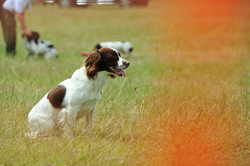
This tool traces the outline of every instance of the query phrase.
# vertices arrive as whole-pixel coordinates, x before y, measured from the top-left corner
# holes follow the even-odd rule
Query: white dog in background
[[[112,48],[118,50],[118,51],[126,54],[127,58],[129,57],[131,52],[132,52],[133,48],[132,44],[130,42],[126,41],[117,41],[115,42],[102,42],[98,43],[95,47],[96,49],[105,48],[103,47]]]
[[[42,56],[47,60],[55,58],[58,58],[57,50],[54,47],[51,42],[43,40],[40,39],[40,37],[39,33],[32,31],[32,35],[30,36],[26,36],[23,32],[22,36],[23,40],[23,43],[25,47],[28,51],[27,58],[31,57],[29,56],[42,57]]]

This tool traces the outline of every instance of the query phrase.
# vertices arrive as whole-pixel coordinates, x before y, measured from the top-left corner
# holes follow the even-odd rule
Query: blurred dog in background
[[[58,58],[57,50],[54,47],[51,42],[43,40],[40,39],[40,37],[39,33],[32,31],[32,35],[30,36],[26,36],[23,32],[22,36],[23,40],[23,43],[25,47],[28,51],[26,58],[28,58],[31,56],[39,57],[43,57],[47,60],[51,59]]]
[[[125,53],[127,57],[127,59],[130,55],[133,49],[133,47],[131,43],[127,41],[118,41],[114,42],[102,42],[98,43],[95,47],[96,49],[105,48],[103,47],[111,48],[115,49],[122,53]]]

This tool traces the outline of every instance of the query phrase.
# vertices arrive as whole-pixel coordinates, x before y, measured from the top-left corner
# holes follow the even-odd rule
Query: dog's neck
[[[107,78],[109,73],[106,71],[99,71],[99,73],[98,71],[94,77],[94,79],[92,79],[88,80],[92,82],[93,89],[97,90],[98,91],[102,91],[103,87],[105,86],[107,82]]]

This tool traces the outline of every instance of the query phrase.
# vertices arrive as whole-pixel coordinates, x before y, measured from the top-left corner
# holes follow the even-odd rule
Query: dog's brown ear
[[[94,79],[95,74],[99,71],[101,60],[101,56],[98,50],[96,49],[95,51],[88,56],[84,63],[84,65],[86,69],[86,74],[89,80],[90,79]]]
[[[36,44],[38,44],[38,40],[40,37],[39,33],[32,31],[32,36]]]

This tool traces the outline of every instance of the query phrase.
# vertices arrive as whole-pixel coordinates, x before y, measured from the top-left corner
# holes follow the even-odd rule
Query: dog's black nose
[[[124,60],[123,62],[123,66],[124,65],[127,67],[129,67],[130,63],[129,62]]]

